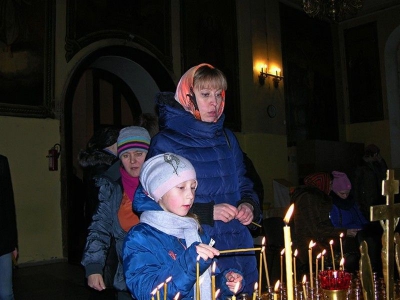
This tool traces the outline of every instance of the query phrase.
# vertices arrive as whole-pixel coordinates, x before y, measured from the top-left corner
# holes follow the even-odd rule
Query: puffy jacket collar
[[[213,123],[204,122],[196,119],[192,114],[184,110],[182,106],[174,99],[174,93],[160,93],[156,98],[159,110],[159,122],[160,130],[169,129],[180,132],[181,134],[190,136],[201,139],[201,138],[212,139],[223,134],[223,126],[225,115],[222,115],[217,122]]]
[[[138,213],[140,214],[145,211],[159,211],[163,210],[159,204],[157,203],[152,199],[146,195],[141,184],[140,184],[135,193],[134,197],[133,206],[133,210]]]

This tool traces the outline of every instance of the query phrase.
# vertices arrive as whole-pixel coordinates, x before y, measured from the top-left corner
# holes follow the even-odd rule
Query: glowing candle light
[[[342,270],[344,270],[344,263],[345,261],[343,257],[342,257],[340,261],[339,269]]]
[[[289,224],[291,216],[294,210],[294,204],[292,204],[289,208],[284,218],[285,226],[283,227],[284,235],[285,254],[286,272],[286,276],[287,296],[287,300],[293,300],[294,295],[293,288],[293,277],[292,254],[292,250],[291,243],[292,245],[291,237],[291,233]]]
[[[258,285],[257,281],[254,285],[253,296],[252,295],[252,300],[256,300],[257,294]],[[260,296],[261,298],[261,295]]]
[[[157,295],[157,300],[160,300],[160,289],[163,287],[164,283],[162,283],[157,286],[157,290],[156,297]]]
[[[332,258],[333,270],[336,270],[335,265],[334,255],[333,248],[333,240],[330,240],[329,245],[330,243],[331,254]]]
[[[273,299],[276,300],[278,299],[278,294],[280,285],[280,281],[278,280],[275,285],[274,288],[274,294]]]
[[[293,257],[293,261],[294,277],[294,284],[296,287],[297,283],[297,275],[296,271],[297,273],[296,262],[296,258],[298,254],[298,250],[296,249],[295,249]]]
[[[312,262],[312,247],[313,247],[317,244],[315,243],[311,240],[309,244],[309,248],[308,252],[309,256],[309,264],[310,280],[311,288],[313,288],[313,279]]]
[[[264,250],[263,253],[263,260],[265,272],[266,274],[267,286],[270,287],[270,282],[268,268],[266,257],[266,254]],[[265,236],[262,241],[262,246],[266,245],[265,244]]]
[[[326,251],[324,248],[322,252],[321,255],[322,253],[321,262],[321,270],[324,271],[324,257],[326,253]]]
[[[173,276],[171,276],[167,278],[164,284],[164,300],[168,299],[167,298],[168,291],[167,288],[168,283],[171,281],[172,277]]]
[[[179,292],[175,295],[174,300],[178,300],[180,295],[180,292]]]
[[[281,274],[280,279],[282,283],[283,281],[283,256],[285,253],[285,249],[282,249],[280,258],[280,276]]]
[[[318,276],[318,262],[322,255],[323,254],[319,253],[316,258],[316,272],[315,275],[317,279]]]
[[[341,254],[341,258],[345,257],[343,255],[343,248],[342,239],[344,235],[343,233],[340,233],[340,244]]]
[[[200,278],[199,273],[199,263],[200,255],[197,256],[196,267],[196,300],[200,300],[200,291],[199,276]]]
[[[260,281],[259,288],[259,295],[261,295],[261,289],[262,283],[261,285],[262,275],[262,259],[265,246],[262,246],[262,250],[260,252],[260,259],[259,274],[259,283]]]
[[[239,288],[240,282],[237,282],[235,285],[234,290],[234,294],[231,298],[232,300],[236,300],[236,295],[237,293]]]
[[[217,299],[220,293],[220,289],[219,288],[216,292],[214,297],[216,298],[214,299]]]
[[[303,277],[302,283],[303,293],[306,300],[308,298],[306,289],[306,285],[307,279],[305,274]]]
[[[212,300],[213,300],[217,299],[215,297],[215,273],[216,267],[216,263],[214,260],[212,267],[212,277],[211,275],[212,288],[211,293],[212,291]]]

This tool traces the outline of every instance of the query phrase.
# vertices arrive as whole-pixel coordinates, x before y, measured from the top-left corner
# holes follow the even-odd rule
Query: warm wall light
[[[264,85],[265,83],[265,79],[268,77],[272,77],[273,83],[274,83],[274,87],[277,88],[279,84],[280,81],[283,80],[283,77],[281,73],[281,70],[279,69],[276,70],[275,74],[269,73],[268,74],[268,69],[265,67],[261,67],[261,69],[259,77],[259,81],[260,85]],[[265,73],[264,71],[265,69]]]

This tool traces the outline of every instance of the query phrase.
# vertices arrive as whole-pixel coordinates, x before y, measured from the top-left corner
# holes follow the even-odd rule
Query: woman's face
[[[164,195],[159,202],[160,206],[166,211],[173,213],[180,216],[186,216],[188,213],[193,203],[195,196],[195,192],[197,185],[196,180],[189,180],[181,183],[174,187],[166,193]]]
[[[218,117],[218,112],[220,107],[223,100],[223,89],[203,88],[201,89],[195,89],[194,91],[201,118],[202,121],[207,122],[213,122],[217,121]]]
[[[344,191],[335,192],[341,199],[345,199],[349,196],[350,190],[342,190]]]
[[[124,168],[131,177],[139,177],[140,171],[145,159],[147,153],[142,151],[132,150],[131,150],[122,154],[120,159],[122,163]]]

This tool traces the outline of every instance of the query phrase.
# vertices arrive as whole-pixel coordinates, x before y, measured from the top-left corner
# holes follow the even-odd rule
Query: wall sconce
[[[276,74],[274,74],[268,73],[268,71],[266,67],[266,72],[264,72],[264,68],[262,66],[261,69],[259,77],[259,81],[260,85],[264,85],[265,83],[265,79],[268,77],[272,77],[273,83],[275,88],[278,88],[279,83],[282,79],[283,81],[283,76],[281,76],[281,71],[276,70]]]

